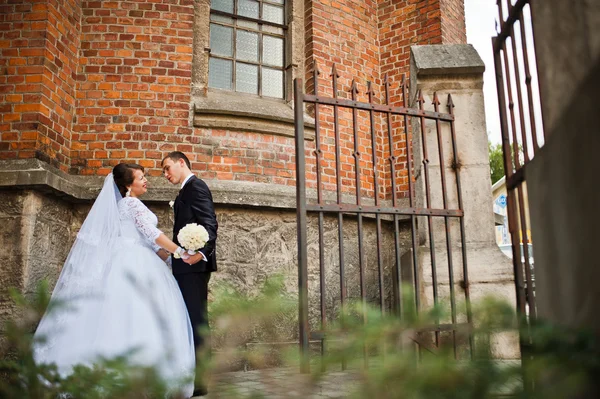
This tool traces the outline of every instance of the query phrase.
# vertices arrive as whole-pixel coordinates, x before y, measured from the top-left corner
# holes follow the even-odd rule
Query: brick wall
[[[462,44],[466,43],[466,30],[465,19],[464,0],[441,0],[441,7],[442,39],[444,44]]]
[[[379,3],[378,13],[379,17],[381,64],[381,76],[388,75],[390,82],[390,103],[396,105],[402,105],[403,101],[401,81],[404,74],[408,80],[410,60],[410,47],[414,45],[461,43],[466,42],[466,34],[464,22],[464,0],[384,0]],[[404,129],[404,119],[396,116],[392,123],[394,148],[392,153],[396,158],[396,180],[401,197],[408,197],[408,165],[406,141],[412,143],[411,129]],[[386,194],[390,193],[389,185],[386,189]],[[411,102],[408,98],[406,102],[411,107]],[[405,131],[409,131],[407,139]],[[424,107],[430,107],[429,103]]]
[[[146,0],[112,1],[41,0],[19,1],[4,0],[0,15],[0,65],[5,73],[0,76],[0,112],[2,126],[0,155],[3,159],[40,157],[74,174],[106,174],[118,162],[125,160],[141,163],[151,175],[160,175],[160,160],[168,151],[179,150],[190,154],[194,170],[207,179],[235,180],[294,185],[294,142],[292,138],[253,133],[194,128],[191,123],[191,84],[194,14],[194,0]],[[372,82],[376,102],[383,102],[383,76],[388,73],[391,81],[391,103],[401,103],[399,84],[402,73],[408,72],[409,47],[414,44],[455,42],[464,30],[464,17],[461,0],[425,0],[383,1],[321,0],[306,3],[305,15],[306,39],[307,91],[312,92],[311,70],[316,63],[321,69],[320,94],[331,95],[331,67],[335,62],[339,74],[338,96],[350,99],[352,79],[356,79],[358,100],[367,101],[367,80]],[[362,190],[364,195],[372,195],[374,188],[369,113],[360,110],[357,114]],[[345,190],[352,193],[355,185],[352,113],[339,110],[342,165],[341,179]],[[331,157],[333,134],[333,109],[322,110],[321,117],[324,150],[329,152],[323,164],[324,181],[329,189],[336,189],[335,159]],[[403,192],[407,191],[405,139],[400,118],[393,120],[397,174]],[[381,128],[387,122],[381,117],[375,117],[378,132],[376,150],[380,156],[388,156],[387,135]],[[315,186],[315,165],[309,158],[309,184]],[[389,162],[380,162],[379,173],[389,177]],[[308,143],[310,156],[315,143]],[[382,187],[382,193],[389,193],[389,187]]]
[[[192,163],[192,168],[200,177],[209,179],[251,181],[289,185],[295,184],[293,173],[295,160],[293,155],[294,141],[289,138],[250,133],[194,128],[191,124],[191,83],[194,9],[192,0],[134,1],[83,1],[83,12],[80,69],[77,84],[78,107],[73,136],[72,174],[107,174],[114,165],[123,160],[139,163],[147,168],[147,174],[161,175],[160,161],[167,152],[177,150],[187,153]]]
[[[0,7],[0,45],[2,57],[0,61],[0,108],[1,126],[0,159],[36,157],[47,161],[66,171],[70,161],[71,125],[75,103],[74,77],[77,65],[77,52],[79,47],[80,29],[79,23],[81,10],[77,0],[43,0],[17,1],[5,0]]]
[[[83,10],[80,67],[77,79],[78,106],[76,120],[73,129],[72,173],[87,174],[105,174],[116,164],[125,159],[139,163],[148,168],[158,168],[164,152],[175,150],[192,152],[190,117],[193,20],[193,0],[169,1],[150,1],[86,1],[82,3]],[[160,172],[155,169],[149,172],[156,175]]]
[[[417,45],[465,42],[463,0],[388,0],[356,3],[350,0],[312,2],[306,10],[307,28],[307,92],[314,93],[311,70],[315,64],[322,70],[319,94],[331,95],[331,66],[336,63],[339,75],[339,97],[349,98],[352,77],[356,79],[359,89],[358,100],[367,100],[366,81],[372,81],[375,101],[382,104],[385,100],[384,81],[386,74],[390,82],[390,104],[403,105],[401,77],[409,72],[410,46]],[[376,150],[380,159],[378,167],[380,195],[388,199],[391,193],[391,169],[389,155],[393,155],[396,174],[397,191],[402,198],[408,195],[407,151],[406,142],[412,142],[410,134],[406,137],[403,118],[394,116],[391,123],[393,148],[390,152],[386,117],[378,114],[375,118],[375,125],[379,133],[376,139]],[[343,190],[351,193],[356,191],[354,149],[350,139],[353,135],[351,113],[340,109],[341,172]],[[358,128],[362,194],[372,197],[374,187],[372,162],[370,148],[370,122],[368,113],[358,112],[357,124]],[[333,115],[331,107],[321,107],[320,118],[324,143],[331,143],[334,136],[332,125]],[[335,158],[330,157],[321,162],[324,183],[328,189],[336,189]],[[316,170],[312,155],[308,163],[312,178]],[[332,153],[331,145],[323,144],[323,151]]]
[[[352,80],[355,79],[358,92],[356,96],[359,101],[368,101],[367,81],[371,81],[377,92],[381,81],[379,74],[379,43],[377,19],[377,2],[373,0],[358,3],[351,0],[327,1],[312,2],[306,10],[307,28],[307,92],[314,93],[311,70],[316,64],[321,72],[319,80],[319,95],[332,96],[332,66],[336,64],[338,97],[349,99],[352,95]],[[339,108],[338,115],[341,168],[340,173],[342,190],[350,193],[356,190],[354,134],[352,113],[344,108]],[[324,156],[320,163],[323,182],[327,190],[337,189],[337,177],[335,157],[335,149],[334,112],[332,107],[320,107],[321,147]],[[372,196],[374,188],[372,154],[366,149],[371,148],[369,113],[361,111],[356,114],[361,187],[363,195]],[[309,152],[307,161],[309,184],[314,182],[316,171],[315,155]]]

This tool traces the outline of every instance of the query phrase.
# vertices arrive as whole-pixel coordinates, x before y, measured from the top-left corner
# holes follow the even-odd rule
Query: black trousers
[[[207,304],[208,284],[211,276],[211,272],[200,272],[194,273],[175,274],[174,276],[179,286],[188,311],[192,327],[194,331],[194,342],[197,354],[206,349],[210,350],[210,348],[205,348],[205,345],[209,345],[209,327],[207,309]]]

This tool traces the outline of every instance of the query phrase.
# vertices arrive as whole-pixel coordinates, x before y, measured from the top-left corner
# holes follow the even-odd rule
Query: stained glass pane
[[[258,66],[241,63],[236,63],[236,91],[254,94],[258,94]]]
[[[221,25],[211,24],[210,27],[210,45],[212,54],[226,56],[233,56],[232,50],[233,48],[232,44],[233,28],[226,27]]]
[[[231,13],[235,12],[233,10],[234,3],[233,0],[211,0],[211,9]]]
[[[261,19],[271,22],[280,24],[284,24],[284,16],[283,7],[267,4],[263,4],[263,18]]]
[[[209,63],[209,87],[230,90],[232,89],[232,61],[215,58],[210,58]]]
[[[238,5],[238,15],[258,19],[259,17],[259,5],[258,1],[250,0],[239,0]]]
[[[242,30],[237,30],[236,45],[236,58],[240,60],[249,61],[253,61],[258,62],[258,35],[259,34]]]
[[[262,68],[262,92],[263,96],[273,97],[278,98],[283,98],[283,71],[266,68]]]
[[[283,67],[283,59],[284,55],[283,48],[283,39],[265,35],[263,37],[263,63],[268,64],[275,66]]]

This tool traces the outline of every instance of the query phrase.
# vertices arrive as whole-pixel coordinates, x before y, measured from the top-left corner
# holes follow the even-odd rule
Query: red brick
[[[193,0],[167,1],[151,0],[136,2],[118,0],[77,2],[73,0],[57,0],[52,3],[22,1],[23,11],[9,22],[0,22],[0,50],[6,62],[0,78],[1,120],[5,131],[18,134],[0,148],[0,158],[35,156],[35,150],[44,151],[61,168],[83,174],[103,174],[125,157],[143,162],[150,175],[161,173],[156,161],[167,151],[177,149],[190,154],[203,177],[294,185],[293,139],[263,134],[198,129],[190,126],[191,83],[194,4]],[[312,93],[311,69],[316,63],[322,70],[321,93],[331,95],[329,75],[333,62],[339,66],[339,95],[348,99],[352,78],[357,79],[360,99],[366,99],[366,80],[373,82],[376,103],[383,103],[383,81],[385,72],[391,77],[390,102],[402,106],[401,75],[408,72],[409,48],[413,44],[464,43],[464,12],[461,0],[391,0],[356,2],[348,0],[334,2],[308,2],[306,8],[306,90]],[[352,191],[354,183],[351,114],[341,109],[340,114],[345,189]],[[374,190],[372,164],[368,159],[370,143],[368,115],[359,112],[361,163],[364,190],[369,196]],[[405,137],[399,133],[394,151],[398,159],[398,188],[407,189]],[[335,188],[335,159],[325,153],[322,176],[330,189]],[[331,140],[333,115],[325,110],[321,115],[323,139]],[[307,161],[309,185],[314,187],[315,173],[314,160]],[[378,154],[388,157],[389,147],[384,139]],[[38,141],[49,149],[28,148]],[[309,143],[307,153],[310,160],[315,143]],[[395,131],[403,131],[403,124],[394,122]],[[380,166],[383,177],[388,176],[386,165]],[[389,186],[380,190],[389,193]],[[19,140],[33,144],[18,144]]]

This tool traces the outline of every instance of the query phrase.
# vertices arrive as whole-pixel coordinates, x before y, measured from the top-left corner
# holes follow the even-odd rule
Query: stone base
[[[476,305],[488,296],[508,302],[515,310],[516,306],[515,288],[511,260],[501,252],[497,246],[469,244],[467,248],[467,263],[471,303]],[[422,309],[430,308],[434,302],[433,294],[431,254],[429,247],[420,247],[418,256],[419,268],[422,277],[419,289]],[[450,316],[450,291],[448,263],[448,256],[445,250],[436,250],[436,274],[438,285],[438,303],[446,313]],[[496,334],[492,337],[492,352],[495,358],[502,359],[516,359],[520,358],[518,333],[514,332],[504,332]],[[454,286],[455,297],[458,310],[463,309],[466,302],[463,271],[462,252],[460,247],[454,247],[452,251]],[[412,268],[412,258],[407,255],[403,258],[403,270]],[[451,323],[449,316],[447,320],[441,320],[442,323]],[[466,322],[466,318],[462,317],[457,322]],[[474,323],[478,322],[476,317]]]

